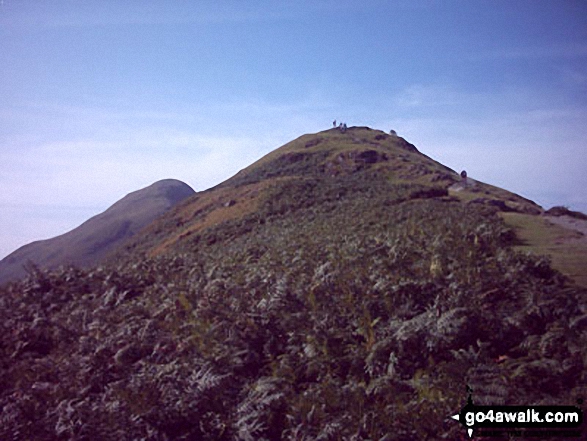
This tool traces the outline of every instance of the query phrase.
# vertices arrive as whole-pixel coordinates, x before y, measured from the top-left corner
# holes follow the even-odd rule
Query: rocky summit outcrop
[[[103,212],[91,218],[76,228],[62,235],[49,239],[32,242],[18,249],[0,261],[0,284],[22,277],[26,272],[24,267],[31,263],[40,267],[49,269],[68,264],[85,267],[98,263],[145,226],[174,206],[195,193],[190,186],[178,180],[167,179],[156,182],[147,187],[128,194]]]

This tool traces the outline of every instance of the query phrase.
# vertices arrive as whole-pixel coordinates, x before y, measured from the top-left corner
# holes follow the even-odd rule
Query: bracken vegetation
[[[574,404],[576,397],[587,395],[587,305],[585,292],[552,269],[547,260],[515,252],[511,246],[515,238],[492,207],[465,204],[448,196],[445,186],[393,182],[384,174],[366,169],[343,175],[277,181],[259,197],[259,209],[188,235],[154,258],[138,242],[107,264],[87,271],[69,267],[48,273],[31,266],[27,279],[0,290],[0,439],[62,439],[361,440],[459,439],[465,433],[459,424],[449,419],[466,401],[465,385],[471,386],[476,404]]]

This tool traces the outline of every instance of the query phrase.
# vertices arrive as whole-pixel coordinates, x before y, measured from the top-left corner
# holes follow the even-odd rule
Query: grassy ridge
[[[3,409],[0,438],[45,439],[313,439],[458,439],[463,433],[461,425],[446,419],[458,411],[466,400],[465,385],[471,386],[476,404],[572,404],[577,396],[585,396],[587,331],[586,290],[572,285],[545,260],[515,251],[515,237],[491,205],[464,203],[448,194],[449,181],[416,178],[411,183],[383,170],[397,161],[352,162],[338,174],[319,169],[338,153],[291,162],[276,154],[229,184],[195,196],[149,227],[148,233],[106,266],[87,270],[69,268],[47,274],[33,268],[27,281],[6,287],[0,294],[0,405]],[[426,160],[408,170],[428,168]]]

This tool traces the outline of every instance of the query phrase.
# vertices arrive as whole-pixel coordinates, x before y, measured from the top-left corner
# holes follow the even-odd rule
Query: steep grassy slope
[[[514,251],[515,236],[499,216],[496,204],[465,202],[449,194],[448,187],[459,181],[455,174],[421,154],[403,140],[360,127],[346,132],[328,131],[298,139],[271,154],[218,187],[191,197],[145,229],[107,266],[87,270],[65,269],[52,273],[34,272],[22,283],[9,286],[0,293],[0,377],[0,438],[72,439],[375,439],[379,440],[458,439],[465,435],[461,426],[448,418],[464,405],[468,385],[477,404],[572,404],[587,392],[587,291],[570,284],[544,260]]]
[[[457,173],[424,155],[403,138],[365,127],[351,127],[343,134],[338,128],[302,136],[267,155],[218,186],[197,195],[153,224],[142,234],[133,239],[126,248],[134,254],[141,253],[152,256],[174,249],[183,249],[183,243],[206,236],[204,240],[213,240],[207,236],[209,228],[213,229],[227,222],[263,222],[264,213],[262,208],[264,204],[281,204],[283,211],[293,210],[299,205],[319,203],[315,196],[324,189],[329,192],[327,198],[340,198],[354,190],[355,183],[366,188],[373,186],[372,192],[388,192],[387,202],[394,201],[394,192],[403,192],[398,198],[403,200],[415,197],[445,197],[450,194],[454,199],[477,205],[537,214],[543,211],[535,203],[512,193],[480,182],[464,186]]]
[[[72,264],[80,266],[89,266],[100,262],[126,240],[167,210],[194,193],[193,189],[183,182],[171,179],[167,179],[155,183],[148,187],[131,193],[114,204],[104,212],[93,217],[72,231],[51,239],[38,241],[25,245],[0,261],[0,284],[25,276],[25,266],[29,263],[35,264],[43,268],[55,268],[61,265]]]
[[[335,191],[334,187],[352,187],[353,175],[367,173],[371,177],[380,177],[390,185],[421,185],[420,189],[434,186],[435,191],[445,194],[445,189],[458,180],[454,172],[418,152],[416,148],[401,138],[366,128],[349,128],[344,134],[334,129],[312,135],[305,135],[272,152],[222,184],[198,195],[154,224],[128,246],[132,249],[137,248],[154,255],[174,248],[177,243],[180,248],[183,240],[196,233],[221,224],[225,221],[236,221],[251,213],[256,213],[257,218],[263,216],[258,212],[260,205],[269,199],[275,199],[281,188],[295,187],[301,193],[296,195],[297,201],[290,201],[294,206],[312,198],[303,194],[303,186],[310,188],[323,184]]]

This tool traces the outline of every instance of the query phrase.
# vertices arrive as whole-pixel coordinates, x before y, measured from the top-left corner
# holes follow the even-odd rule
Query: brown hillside
[[[79,266],[90,266],[103,260],[106,256],[145,226],[175,205],[195,193],[192,188],[183,182],[171,179],[159,181],[146,188],[130,193],[103,212],[91,218],[75,229],[57,237],[28,244],[15,251],[0,261],[0,284],[21,277],[25,274],[24,266],[28,263],[32,263],[42,268],[55,268],[61,265],[72,264]]]
[[[150,257],[181,248],[187,242],[216,240],[209,237],[202,239],[210,229],[229,222],[251,222],[251,216],[256,219],[252,222],[263,222],[260,207],[289,185],[312,185],[317,182],[340,187],[351,185],[353,179],[367,175],[393,186],[419,186],[420,190],[413,190],[427,196],[450,197],[471,204],[489,206],[498,210],[539,214],[544,210],[533,202],[510,192],[470,179],[465,185],[456,172],[419,152],[417,148],[401,137],[365,127],[350,127],[344,132],[338,129],[332,129],[317,133],[304,135],[271,152],[220,185],[198,194],[185,203],[170,211],[130,241],[126,247],[126,252],[138,252]]]

